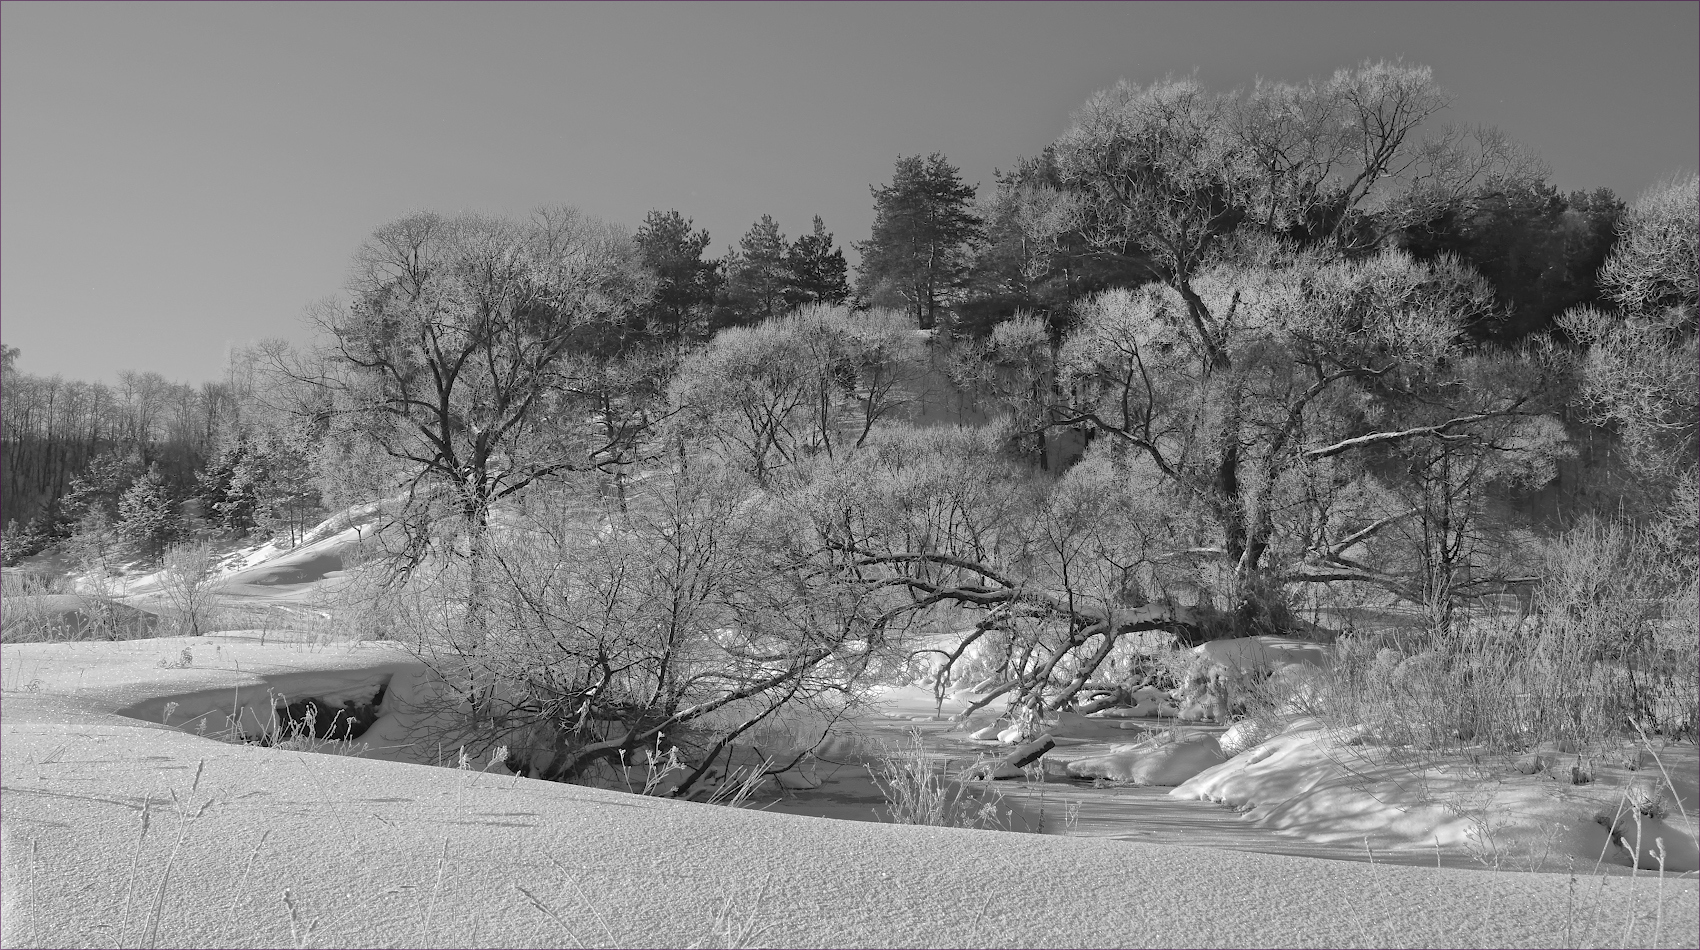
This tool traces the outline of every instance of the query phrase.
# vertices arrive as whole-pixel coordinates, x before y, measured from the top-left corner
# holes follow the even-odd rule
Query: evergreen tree
[[[0,563],[12,565],[29,556],[38,553],[54,540],[47,520],[41,515],[22,526],[15,520],[8,520],[0,537]]]
[[[675,350],[706,330],[705,324],[721,281],[720,262],[702,257],[711,239],[706,229],[693,231],[691,219],[685,218],[675,209],[665,213],[654,209],[634,236],[644,263],[658,278],[655,296],[638,311],[643,334]]]
[[[306,531],[324,512],[312,464],[311,440],[303,431],[293,428],[264,433],[255,442],[251,450],[234,467],[231,480],[233,491],[240,497],[253,499],[252,520],[255,526],[274,537],[284,538],[292,546],[300,542]]]
[[[786,261],[790,282],[785,294],[786,301],[793,309],[811,303],[840,304],[850,297],[850,288],[847,281],[847,264],[841,249],[833,247],[833,235],[825,230],[822,218],[818,215],[813,218],[813,234],[799,237],[787,252]]]
[[[976,189],[961,182],[958,169],[937,152],[926,157],[899,157],[891,185],[871,188],[875,202],[875,220],[870,239],[858,245],[862,257],[857,290],[863,304],[900,306],[913,312],[921,329],[934,327],[941,308],[950,302],[966,284],[972,260],[971,247],[983,234],[982,220],[972,207]]]
[[[114,527],[118,541],[152,563],[160,563],[166,549],[182,532],[177,506],[168,493],[164,479],[157,466],[150,466],[148,473],[136,480],[118,502],[119,519]]]
[[[197,493],[207,520],[221,529],[244,532],[255,528],[255,511],[258,505],[258,498],[251,483],[237,485],[236,478],[237,469],[253,454],[247,433],[239,433],[236,437],[217,452],[204,470],[197,475],[198,488]]]
[[[787,262],[787,244],[774,219],[765,213],[740,240],[738,251],[728,255],[726,266],[728,277],[725,293],[718,309],[716,323],[721,326],[750,323],[778,315],[785,311],[787,291],[791,284],[791,274]]]
[[[1615,243],[1615,227],[1626,206],[1608,189],[1572,193],[1568,199],[1544,181],[1491,183],[1480,193],[1441,207],[1435,218],[1405,227],[1397,235],[1397,243],[1421,259],[1429,260],[1448,252],[1469,263],[1488,280],[1507,309],[1506,318],[1476,329],[1478,335],[1515,339],[1551,328],[1557,315],[1574,306],[1598,305],[1601,297],[1594,278]]]
[[[132,483],[143,471],[143,462],[140,453],[133,450],[127,453],[111,450],[93,458],[85,470],[73,478],[65,494],[59,501],[54,533],[62,537],[71,535],[80,523],[87,521],[91,515],[97,515],[101,524],[110,523],[118,518],[120,500]]]

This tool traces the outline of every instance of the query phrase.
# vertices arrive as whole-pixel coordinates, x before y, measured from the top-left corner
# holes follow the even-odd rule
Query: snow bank
[[[1139,785],[1177,786],[1224,760],[1216,737],[1211,735],[1183,735],[1175,737],[1164,735],[1139,743],[1115,746],[1107,754],[1074,760],[1067,765],[1068,774],[1077,778],[1093,778]]]
[[[1463,848],[1489,865],[1528,869],[1592,868],[1599,860],[1626,862],[1638,839],[1641,867],[1659,866],[1649,855],[1658,839],[1664,841],[1664,868],[1674,871],[1696,870],[1694,812],[1681,783],[1664,783],[1669,807],[1653,816],[1637,810],[1629,790],[1637,781],[1599,769],[1594,782],[1576,787],[1565,777],[1548,773],[1523,775],[1494,763],[1461,757],[1419,759],[1411,752],[1382,747],[1363,729],[1334,730],[1308,718],[1227,761],[1199,773],[1170,793],[1172,797],[1209,800],[1247,811],[1246,817],[1260,827],[1321,842],[1362,842],[1367,849],[1412,851]],[[1638,779],[1643,789],[1652,778],[1642,772]],[[1679,806],[1690,818],[1678,817]]]
[[[1257,636],[1253,637],[1210,641],[1193,648],[1193,653],[1206,662],[1237,672],[1274,670],[1286,665],[1299,664],[1321,667],[1328,663],[1328,649],[1326,645],[1284,637]]]

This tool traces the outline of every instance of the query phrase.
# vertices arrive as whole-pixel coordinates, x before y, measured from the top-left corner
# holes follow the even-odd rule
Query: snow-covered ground
[[[1370,736],[1296,720],[1279,733],[1148,716],[1180,711],[1168,696],[1137,696],[1138,706],[1022,724],[998,721],[998,702],[959,722],[952,717],[983,694],[909,686],[888,689],[874,708],[843,724],[786,789],[764,788],[752,811],[518,779],[484,762],[460,770],[416,764],[457,759],[448,728],[401,712],[432,685],[413,659],[389,643],[327,643],[308,634],[273,629],[195,637],[0,647],[2,944],[8,946],[271,946],[788,945],[1695,946],[1700,940],[1700,895],[1693,872],[1696,759],[1692,744],[1586,762],[1588,784],[1571,784],[1573,756],[1539,750],[1517,762],[1420,761],[1379,748]],[[1043,835],[889,825],[872,821],[885,805],[866,767],[872,753],[904,743],[912,729],[952,773],[998,771],[1017,780],[962,786],[1001,805],[1001,826]],[[226,603],[302,609],[336,577],[371,518],[334,518],[294,550],[262,546],[225,558],[219,596]],[[218,742],[231,728],[254,733],[280,696],[381,705],[359,757]],[[1207,644],[1200,657],[1225,667],[1320,663],[1315,645],[1268,639]],[[1666,873],[1631,870],[1626,855],[1639,839],[1641,856],[1663,841]],[[138,578],[127,600],[146,604],[151,588]],[[1049,752],[1022,770],[1009,763],[1042,747]]]
[[[7,645],[0,652],[3,795],[4,944],[10,946],[531,946],[535,945],[1052,946],[1695,945],[1700,897],[1693,878],[1533,874],[1359,863],[1120,841],[847,822],[661,800],[454,769],[234,745],[116,713],[183,696],[301,676],[349,677],[390,667],[404,658],[381,645],[322,647],[217,636],[104,643]]]
[[[1203,841],[1216,847],[1431,866],[1629,873],[1629,855],[1639,834],[1643,869],[1657,869],[1656,841],[1665,843],[1664,868],[1671,872],[1694,871],[1695,785],[1700,766],[1693,743],[1666,744],[1654,755],[1627,748],[1621,757],[1587,757],[1589,782],[1573,786],[1568,768],[1578,757],[1540,750],[1514,760],[1417,759],[1366,743],[1362,732],[1333,733],[1312,720],[1295,721],[1286,733],[1260,737],[1252,721],[1226,727],[1202,723],[1064,715],[1036,726],[1057,744],[1036,767],[1012,772],[1021,780],[996,783],[995,791],[1018,815],[1012,826],[1058,834],[1174,842]],[[866,767],[873,754],[901,747],[908,732],[920,733],[934,763],[953,775],[1008,755],[1015,746],[984,738],[1000,729],[989,709],[961,724],[953,719],[974,695],[959,693],[946,700],[940,716],[930,690],[910,686],[884,693],[879,714],[848,722],[840,732],[858,742],[835,741],[824,747],[814,769],[823,781],[818,791],[779,797],[772,811],[864,820],[883,814],[883,801]],[[1642,814],[1662,792],[1661,818]],[[1212,654],[1232,645],[1210,644]]]

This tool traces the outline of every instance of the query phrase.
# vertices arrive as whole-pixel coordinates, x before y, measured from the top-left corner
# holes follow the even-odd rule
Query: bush
[[[1567,534],[1545,552],[1545,580],[1536,591],[1534,634],[1529,639],[1537,675],[1529,681],[1535,731],[1542,736],[1585,742],[1607,734],[1633,733],[1633,723],[1665,736],[1694,736],[1700,679],[1694,604],[1696,589],[1690,570],[1660,544],[1657,532],[1615,523],[1588,522]]]
[[[217,562],[212,548],[205,544],[172,546],[163,555],[163,569],[160,575],[161,587],[181,635],[198,636],[207,631],[208,613],[212,597],[211,585],[217,576]]]
[[[1534,592],[1533,613],[1524,618],[1491,608],[1461,612],[1451,623],[1412,628],[1349,631],[1338,638],[1332,668],[1302,679],[1273,679],[1259,688],[1254,716],[1313,715],[1338,724],[1367,726],[1384,744],[1436,751],[1470,748],[1490,752],[1513,752],[1545,744],[1585,751],[1647,734],[1674,738],[1695,736],[1700,660],[1692,570],[1663,548],[1657,532],[1619,523],[1586,522],[1547,546],[1542,555],[1543,579]]]

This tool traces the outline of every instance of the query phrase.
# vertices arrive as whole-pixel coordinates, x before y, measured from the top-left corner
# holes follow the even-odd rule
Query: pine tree
[[[101,523],[109,523],[117,518],[120,500],[133,481],[143,473],[143,463],[140,453],[133,450],[124,454],[111,450],[93,458],[83,472],[73,477],[64,495],[59,499],[54,530],[58,536],[67,537],[74,533],[78,525],[88,520],[91,515],[99,514]]]
[[[786,305],[785,295],[792,279],[787,264],[787,244],[774,219],[765,213],[740,240],[738,252],[728,256],[728,280],[717,321],[722,325],[749,323],[772,317],[784,312]]]
[[[790,283],[785,294],[787,303],[793,308],[812,303],[839,304],[850,297],[850,288],[847,281],[847,264],[841,249],[833,247],[833,235],[825,230],[822,218],[818,215],[813,218],[813,234],[799,237],[787,252],[786,261]]]
[[[299,431],[284,430],[267,433],[257,440],[253,450],[237,464],[232,474],[232,488],[254,498],[253,520],[256,526],[272,536],[284,538],[292,545],[299,543],[308,528],[324,512],[311,460],[311,440]]]
[[[977,188],[963,184],[958,169],[937,152],[927,157],[899,157],[891,185],[872,188],[876,215],[870,239],[857,245],[862,255],[857,291],[864,304],[901,306],[913,312],[921,329],[934,328],[940,311],[966,284],[972,261],[971,247],[982,235],[984,225],[972,206]]]
[[[18,563],[21,559],[40,552],[53,540],[46,519],[39,515],[28,523],[20,524],[15,520],[8,520],[0,537],[0,562],[8,566]]]
[[[692,231],[692,221],[673,209],[665,213],[656,210],[650,212],[643,225],[634,236],[644,263],[659,278],[655,294],[639,313],[643,333],[675,350],[692,339],[701,335],[721,281],[720,262],[702,257],[711,240],[707,229]]]
[[[259,501],[251,480],[239,485],[236,480],[236,472],[254,454],[247,433],[240,433],[220,450],[197,476],[199,497],[208,520],[222,529],[234,531],[248,531],[256,526],[255,513]]]
[[[164,479],[156,464],[125,492],[118,505],[119,520],[114,527],[118,541],[152,563],[160,563],[166,549],[182,533],[179,513],[167,490]]]

